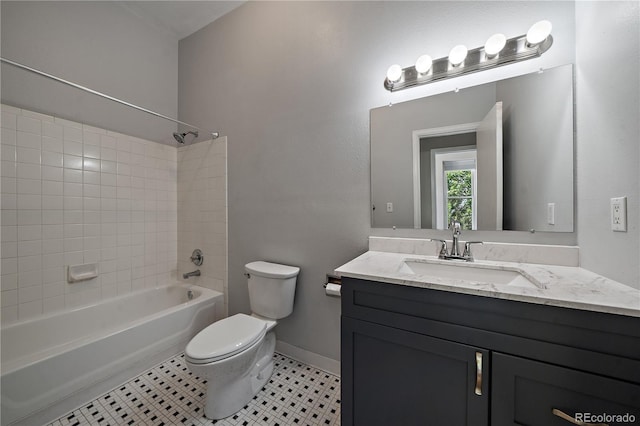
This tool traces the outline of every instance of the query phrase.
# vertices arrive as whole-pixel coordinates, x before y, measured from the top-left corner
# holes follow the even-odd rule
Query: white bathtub
[[[92,305],[10,325],[1,329],[1,425],[16,424],[31,425],[50,421],[172,355],[182,351],[190,339],[202,329],[223,316],[224,299],[222,293],[195,286],[174,285],[140,291]],[[192,290],[193,298],[189,301],[188,290]]]

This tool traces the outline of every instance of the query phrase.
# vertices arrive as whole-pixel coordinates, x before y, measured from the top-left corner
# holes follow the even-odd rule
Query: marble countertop
[[[471,263],[441,260],[435,256],[377,251],[369,251],[334,270],[340,276],[364,279],[409,286],[427,288],[518,301],[630,316],[640,317],[640,290],[619,283],[579,267],[484,260]],[[414,272],[405,264],[406,260],[423,263],[457,265],[461,268],[479,268],[517,271],[535,285],[524,286],[493,283],[447,277],[437,274],[432,275],[423,271]]]

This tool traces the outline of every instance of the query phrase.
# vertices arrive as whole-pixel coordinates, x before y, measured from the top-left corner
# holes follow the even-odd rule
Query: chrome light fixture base
[[[469,51],[463,62],[456,66],[452,65],[447,56],[433,61],[431,69],[427,73],[421,74],[412,66],[402,69],[402,75],[398,81],[393,82],[386,78],[384,82],[384,87],[391,92],[396,91],[445,79],[457,77],[465,74],[494,68],[511,63],[522,61],[539,57],[550,48],[553,43],[553,38],[550,34],[544,41],[535,45],[528,45],[526,35],[521,35],[507,40],[503,49],[498,54],[488,57],[483,46]]]

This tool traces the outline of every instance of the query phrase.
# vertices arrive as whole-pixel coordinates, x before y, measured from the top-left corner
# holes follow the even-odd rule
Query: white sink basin
[[[538,283],[527,277],[520,271],[516,268],[500,268],[489,265],[476,265],[472,263],[443,263],[448,261],[434,261],[405,259],[402,271],[405,273],[447,280],[460,280],[469,281],[478,284],[489,284],[503,286],[513,286],[533,288],[542,288]]]

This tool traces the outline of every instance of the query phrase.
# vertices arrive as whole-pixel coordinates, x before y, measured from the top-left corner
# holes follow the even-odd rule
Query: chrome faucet
[[[449,229],[452,230],[452,244],[450,256],[453,257],[459,257],[460,255],[459,244],[458,239],[461,234],[461,226],[459,222],[452,220],[449,226]]]
[[[187,279],[191,277],[197,277],[201,275],[201,273],[199,269],[197,269],[197,270],[183,274],[183,279]]]
[[[469,262],[475,261],[471,252],[471,244],[482,244],[482,241],[466,241],[464,247],[464,251],[460,254],[459,241],[459,237],[461,234],[461,226],[459,222],[452,220],[448,228],[452,230],[452,242],[451,251],[449,254],[446,241],[441,239],[430,239],[433,241],[437,241],[441,243],[441,246],[438,255],[439,259],[452,260],[463,260]]]

